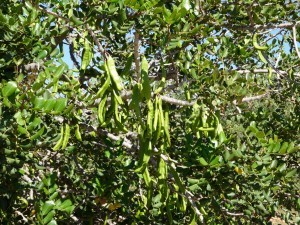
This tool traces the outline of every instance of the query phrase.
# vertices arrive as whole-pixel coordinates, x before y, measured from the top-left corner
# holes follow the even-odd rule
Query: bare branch
[[[70,217],[74,222],[78,222],[79,220],[76,216],[72,215]]]
[[[107,136],[109,138],[114,141],[119,141],[123,140],[123,141],[122,145],[127,148],[129,149],[133,148],[133,144],[125,137],[124,138],[119,136],[117,136],[108,132],[109,131],[103,130],[98,130],[98,132],[100,132],[103,136],[103,134]]]
[[[251,31],[256,30],[276,29],[280,29],[296,27],[300,26],[300,21],[295,22],[297,23],[287,22],[289,23],[275,24],[260,25],[250,26],[242,26],[228,25],[230,24],[224,26],[230,28],[237,30],[247,30]]]
[[[161,96],[162,101],[167,102],[171,104],[177,105],[180,106],[191,106],[195,104],[195,101],[192,102],[180,100],[166,96]]]
[[[40,62],[36,63],[30,63],[25,65],[21,65],[20,68],[26,71],[38,71],[42,68],[44,67],[44,62]]]
[[[185,190],[185,196],[188,200],[192,206],[195,212],[199,218],[202,223],[205,224],[206,224],[204,220],[204,218],[202,214],[197,207],[196,204],[192,198],[193,197],[192,193],[187,190]]]
[[[177,99],[170,97],[162,95],[160,96],[162,100],[163,101],[174,105],[183,106],[192,106],[194,105],[196,101],[190,101],[192,102]],[[245,97],[241,100],[239,101],[244,102],[248,102],[260,99],[265,97],[269,94],[262,94],[262,95],[247,97]],[[124,100],[129,99],[131,98],[132,94],[132,92],[130,91],[125,91],[127,92],[123,92],[121,96]],[[236,105],[237,104],[237,100],[234,100],[233,103],[234,104]],[[267,70],[266,70],[267,72],[269,71]]]
[[[297,44],[296,35],[296,27],[294,26],[292,27],[293,35],[293,39],[295,47],[295,49],[299,59],[300,59],[300,55]]]
[[[242,99],[242,102],[249,102],[255,100],[261,99],[267,96],[269,94],[263,94],[261,95],[249,97],[246,97]]]
[[[239,74],[255,73],[267,73],[270,71],[267,69],[255,69],[253,70],[238,70],[235,72],[241,73]],[[278,70],[279,73],[283,75],[288,75],[288,72],[282,70]],[[294,73],[296,74],[292,74],[295,76],[300,76],[300,73]],[[276,73],[276,70],[273,69],[272,72],[275,73]]]
[[[225,211],[226,214],[232,216],[244,216],[244,214],[242,213],[234,213],[227,211]]]
[[[28,223],[28,219],[19,211],[15,211],[16,214],[22,217],[22,220],[25,222],[23,223]]]
[[[140,79],[140,64],[139,47],[139,33],[136,31],[134,35],[134,55],[135,65],[137,80],[138,82]]]
[[[72,61],[77,69],[80,69],[80,66],[75,57],[74,48],[74,44],[72,38],[69,38],[69,51],[70,57]]]
[[[267,96],[269,94],[263,94],[261,95],[249,97],[245,97],[239,101],[235,100],[233,102],[234,105],[236,105],[241,102],[248,102],[261,99]]]

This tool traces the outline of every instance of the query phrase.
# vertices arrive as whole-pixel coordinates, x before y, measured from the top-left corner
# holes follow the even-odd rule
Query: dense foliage
[[[239,224],[265,224],[274,216],[291,223],[299,222],[300,199],[299,160],[300,129],[299,60],[297,42],[300,38],[299,1],[267,0],[228,1],[214,0],[177,1],[82,0],[1,0],[0,5],[0,172],[0,224]]]

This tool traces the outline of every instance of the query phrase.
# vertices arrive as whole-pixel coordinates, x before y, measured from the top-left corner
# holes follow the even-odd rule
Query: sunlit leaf
[[[17,83],[13,81],[8,81],[10,82],[7,82],[5,86],[2,89],[2,94],[5,98],[6,97],[10,96],[16,92],[17,88]]]

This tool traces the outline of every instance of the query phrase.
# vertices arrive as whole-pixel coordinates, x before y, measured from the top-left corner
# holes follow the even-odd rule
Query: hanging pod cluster
[[[98,106],[98,119],[101,127],[106,127],[109,123],[114,115],[114,120],[117,127],[122,130],[127,130],[123,124],[122,117],[126,116],[119,111],[119,105],[124,104],[119,92],[123,89],[122,81],[116,69],[115,63],[113,58],[109,55],[106,60],[104,65],[105,75],[105,81],[96,94],[95,98],[102,98]],[[109,94],[111,99],[109,108],[107,111],[108,104],[108,100]]]
[[[53,148],[54,151],[56,151],[60,149],[65,149],[67,146],[70,136],[70,126],[66,123],[61,126],[60,137],[59,139]]]
[[[257,37],[258,34],[256,32],[253,36],[252,41],[254,48],[257,50],[259,58],[264,64],[267,64],[267,61],[263,55],[262,51],[264,51],[268,49],[268,47],[266,46],[262,46],[258,44]]]
[[[145,206],[148,207],[153,203],[153,199],[159,199],[159,202],[164,205],[169,205],[165,203],[169,200],[170,189],[167,183],[168,173],[168,165],[161,156],[160,154],[164,154],[167,155],[167,148],[171,146],[171,140],[169,132],[169,109],[163,104],[162,99],[159,94],[162,90],[164,83],[160,85],[159,90],[155,91],[154,92],[155,97],[153,98],[148,72],[148,62],[144,56],[141,61],[141,82],[134,86],[133,91],[132,100],[130,106],[135,113],[138,123],[139,151],[139,159],[138,166],[135,171],[142,174],[147,190],[147,196],[142,196]],[[156,178],[152,177],[150,172],[154,165],[148,163],[153,155],[157,155],[159,157],[155,157],[158,161],[156,170],[158,174],[158,183],[157,182]],[[154,184],[158,184],[158,190],[160,195],[153,197]],[[177,200],[181,202],[182,209],[185,209],[186,201],[177,196]],[[178,176],[177,172],[174,170],[173,172]],[[146,108],[142,109],[143,104]],[[174,184],[176,187],[179,185]]]

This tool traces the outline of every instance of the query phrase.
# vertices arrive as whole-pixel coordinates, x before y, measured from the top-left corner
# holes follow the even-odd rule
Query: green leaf
[[[170,18],[172,14],[173,13],[169,10],[164,6],[163,5],[163,10],[162,11],[164,18],[167,23],[172,24],[172,20],[171,22]]]
[[[20,134],[24,134],[27,135],[28,133],[29,132],[25,129],[27,128],[21,127],[23,126],[18,125],[18,130]]]
[[[56,99],[47,99],[44,105],[44,107],[43,107],[46,112],[50,112],[54,107],[56,103]]]
[[[63,210],[68,207],[72,205],[72,201],[69,199],[65,200],[59,207],[60,210]]]
[[[86,39],[85,38],[84,47],[82,58],[82,60],[81,69],[86,70],[86,69],[90,63],[91,60],[93,56],[93,52],[91,48],[90,49],[90,44],[88,40]]]
[[[31,140],[34,140],[40,137],[44,132],[45,127],[43,126],[40,130],[30,137]]]
[[[50,200],[51,201],[47,201],[43,204],[42,209],[42,215],[44,216],[48,214],[54,207],[55,205],[54,201]],[[48,221],[49,222],[52,218]]]
[[[199,183],[199,179],[188,178],[188,183],[191,184],[195,184]]]
[[[17,89],[17,83],[13,81],[8,81],[10,82],[7,82],[5,86],[2,89],[2,94],[4,97],[8,97],[15,93]]]
[[[278,162],[279,161],[275,159],[271,162],[270,167],[271,169],[275,169],[277,166]]]
[[[249,126],[249,129],[252,133],[257,134],[255,133],[259,132],[257,128],[254,126]]]
[[[49,198],[49,200],[53,200],[57,197],[59,193],[58,192],[54,192]]]
[[[38,91],[43,85],[43,83],[41,82],[36,82],[38,83],[34,83],[32,87],[33,92],[34,91]]]
[[[65,98],[58,98],[60,99],[56,99],[56,102],[53,109],[55,111],[53,112],[59,113],[61,112],[66,108],[67,104],[67,99]]]
[[[55,212],[53,209],[52,212],[51,210],[43,220],[43,223],[46,224],[50,222],[53,218],[55,214]]]
[[[44,106],[47,100],[41,97],[36,97],[34,100],[33,106],[34,104],[34,109],[41,110]]]
[[[294,147],[294,142],[290,142],[287,148],[287,152],[290,153],[290,152]]]
[[[291,170],[284,176],[287,178],[293,177],[297,172],[297,169],[296,168]]]
[[[264,138],[265,137],[265,133],[261,131],[257,131],[259,132],[256,132],[256,137],[259,138]]]
[[[201,166],[207,166],[208,164],[204,158],[203,157],[199,157],[201,158],[198,158],[198,162],[199,162]]]
[[[27,128],[29,131],[36,127],[37,126],[41,124],[42,120],[40,118],[36,117],[35,116],[33,120],[27,127]]]
[[[185,8],[186,12],[187,11],[191,8],[190,1],[188,0],[183,0],[181,4],[181,6]]]
[[[56,82],[59,80],[63,73],[65,69],[65,65],[63,64],[58,67],[57,68],[54,73],[53,76],[54,77],[53,81]]]
[[[295,147],[288,152],[289,153],[291,154],[292,153],[296,152],[300,150],[300,146],[297,146]]]
[[[70,19],[71,23],[72,22],[77,26],[79,26],[83,24],[84,22],[80,20],[80,19],[73,15],[72,15]]]
[[[21,112],[20,111],[18,112],[14,115],[15,120],[16,118],[17,124],[22,126],[25,125],[26,121],[25,121]]]
[[[42,50],[41,53],[40,51],[37,57],[37,59],[45,59],[48,53],[46,50]]]
[[[66,207],[63,211],[68,212],[66,213],[71,214],[75,208],[75,206],[74,205]]]
[[[66,200],[59,206],[59,210],[61,210],[67,212],[69,214],[71,214],[75,207],[72,202],[72,201],[68,199]]]
[[[214,157],[210,162],[210,165],[213,166],[215,166],[219,164],[220,156],[218,156]]]
[[[59,52],[59,48],[55,48],[50,54],[51,57],[57,56],[58,55],[60,51]]]
[[[57,225],[57,222],[55,220],[51,220],[47,225]]]
[[[192,191],[196,191],[200,189],[199,185],[197,184],[193,184],[195,185],[189,186],[190,191],[191,190]]]
[[[286,170],[286,163],[281,163],[283,164],[279,165],[277,170],[280,172],[282,172]]]
[[[141,67],[141,71],[142,87],[142,92],[141,90],[143,97],[147,100],[149,100],[151,97],[151,90],[150,81],[148,75],[148,63],[145,57],[142,58]]]
[[[282,154],[286,153],[288,148],[289,144],[288,142],[284,142],[281,146],[280,150],[279,151],[280,154]]]
[[[133,57],[134,59],[133,54],[131,54],[129,55],[124,68],[122,72],[122,76],[124,77],[128,75],[129,75],[130,70],[132,65],[133,59]]]

